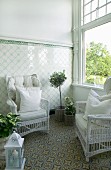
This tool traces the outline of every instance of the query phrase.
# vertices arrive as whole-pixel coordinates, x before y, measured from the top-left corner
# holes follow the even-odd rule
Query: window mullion
[[[80,67],[81,59],[80,61],[81,52],[80,54],[81,50],[81,41],[80,39],[81,35],[80,30],[81,32],[81,0],[76,0],[72,1],[74,2],[73,6],[74,14],[73,31],[73,37],[74,53],[74,57],[73,72],[73,80],[75,84],[76,84],[80,83],[81,77],[80,79],[81,72]]]
[[[91,0],[85,4],[85,0],[82,0],[81,6],[82,4],[83,8],[83,10],[81,7],[81,9],[83,16],[83,25],[79,25],[79,16],[78,18],[78,27],[76,24],[76,29],[74,33],[74,34],[78,34],[78,39],[74,39],[75,51],[74,50],[75,56],[75,61],[78,66],[78,68],[74,67],[78,70],[74,70],[78,72],[78,82],[79,84],[83,83],[83,80],[87,79],[89,82],[89,78],[88,80],[86,74],[90,70],[88,66],[90,66],[90,64],[88,65],[86,65],[86,48],[88,48],[88,45],[93,38],[93,36],[92,39],[86,38],[91,36],[86,32],[91,31],[95,29],[95,30],[98,28],[95,28],[101,26],[101,28],[105,28],[101,25],[111,22],[111,14],[110,7],[111,1],[106,0],[103,2],[100,0],[94,1],[96,0]],[[98,83],[97,81],[102,82],[99,80],[99,76],[101,79],[101,74],[99,74],[98,70],[95,69],[97,74],[96,79],[96,81],[94,80],[98,85]],[[98,42],[102,43],[103,43],[104,46],[104,41],[102,42],[99,40],[99,36],[96,36],[96,33],[94,33],[95,37],[94,41],[96,45],[96,37],[98,37]],[[96,64],[97,59],[94,58],[94,63]],[[87,55],[87,61],[91,61],[90,60]],[[86,42],[88,42],[87,46],[85,47]],[[91,72],[92,75],[91,76],[95,74]],[[77,13],[76,12],[76,16],[77,18]],[[92,68],[96,68],[98,67],[94,67]],[[80,5],[79,2],[78,5]],[[88,74],[87,74],[88,76],[90,75]],[[80,15],[80,13],[78,14],[79,15]],[[78,51],[77,49],[78,46]],[[77,57],[78,54],[78,59]],[[87,67],[88,69],[85,68]],[[97,33],[99,34],[99,32]],[[91,35],[92,36],[92,32]],[[93,45],[92,43],[91,45]],[[81,51],[80,49],[81,47]],[[93,64],[92,62],[91,64]],[[100,68],[102,68],[101,66]],[[107,36],[107,33],[106,34]],[[104,77],[104,74],[103,75]]]
[[[83,0],[83,26],[84,24],[84,14],[85,16],[84,9],[84,1],[86,0]]]

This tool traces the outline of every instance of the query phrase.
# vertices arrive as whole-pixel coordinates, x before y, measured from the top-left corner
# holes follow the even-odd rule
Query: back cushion
[[[8,82],[7,85],[8,93],[9,97],[17,104],[17,110],[21,109],[20,108],[20,95],[17,88],[22,87],[22,88],[25,87],[40,87],[41,85],[39,80],[36,74],[32,75],[18,76],[13,76],[8,78]]]
[[[10,77],[8,81],[7,86],[8,94],[11,99],[15,101],[16,99],[16,92],[15,83],[15,79],[12,77]]]
[[[15,81],[15,86],[18,86],[23,87],[24,81],[24,80],[23,76],[16,76],[14,77]]]
[[[29,87],[27,88],[17,88],[20,98],[20,112],[28,112],[38,110],[40,109],[41,93],[40,87]]]
[[[110,114],[111,112],[111,99],[102,101],[100,101],[95,97],[90,94],[89,94],[87,102],[86,107],[85,113],[83,117],[86,121],[88,116],[88,115],[92,115],[105,114]]]

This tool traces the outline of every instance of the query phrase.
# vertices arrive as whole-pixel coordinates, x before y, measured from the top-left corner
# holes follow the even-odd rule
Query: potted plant
[[[62,104],[62,96],[61,87],[67,78],[65,75],[65,70],[62,71],[64,72],[55,72],[51,75],[49,80],[51,84],[52,87],[60,89],[59,90],[60,102],[60,106],[57,107],[55,111],[55,115],[57,120],[62,121],[63,121],[64,113],[64,106]]]
[[[9,136],[12,132],[14,129],[15,127],[16,129],[16,123],[21,120],[19,119],[18,115],[15,114],[10,112],[11,113],[9,113],[6,115],[0,114],[0,158],[3,159],[5,158],[4,153],[4,146],[6,142],[7,141]]]
[[[74,119],[76,111],[75,105],[73,99],[69,97],[65,97],[65,103],[64,101],[65,105],[65,111],[64,115],[65,125],[73,125],[74,123]]]

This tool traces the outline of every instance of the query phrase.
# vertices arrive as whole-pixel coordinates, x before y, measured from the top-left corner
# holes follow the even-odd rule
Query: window
[[[97,85],[99,86],[103,85],[105,81],[108,76],[111,76],[111,41],[110,37],[111,23],[111,0],[82,0],[81,3],[82,3],[81,8],[81,24],[82,44],[81,42],[82,48],[82,58],[81,56],[82,70],[81,79],[82,83],[89,84]]]
[[[108,76],[111,76],[111,39],[109,38],[110,34],[111,26],[111,22],[110,22],[108,23],[107,23],[89,30],[84,32],[85,54],[86,59],[85,69],[84,67],[85,71],[84,83],[88,83],[97,85],[101,85],[104,84],[105,81]]]
[[[107,14],[111,12],[111,0],[82,0],[81,8],[82,8],[81,10],[83,14],[82,13],[82,18],[81,22],[82,20],[82,25],[86,24],[99,18],[106,15]]]

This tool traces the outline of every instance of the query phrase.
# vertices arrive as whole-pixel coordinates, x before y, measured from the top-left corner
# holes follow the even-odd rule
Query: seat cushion
[[[76,125],[78,128],[84,140],[86,139],[87,126],[87,122],[84,118],[83,120],[83,115],[85,114],[75,114],[75,117]]]
[[[25,113],[23,112],[19,112],[21,121],[25,121],[32,120],[44,117],[45,116],[47,116],[46,110],[42,109],[39,109],[41,110],[37,110],[32,112],[25,112]]]

